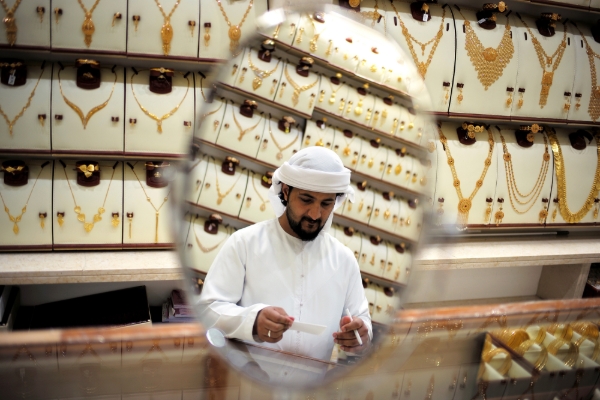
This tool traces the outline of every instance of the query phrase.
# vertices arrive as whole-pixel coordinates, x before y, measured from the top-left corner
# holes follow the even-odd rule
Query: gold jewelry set
[[[212,246],[208,247],[207,247],[202,244],[198,235],[195,227],[196,223],[194,223],[192,227],[196,243],[201,251],[204,253],[209,253],[215,250],[221,246],[224,242],[226,240],[230,237],[229,233],[220,241],[216,244]]]
[[[159,239],[159,224],[160,210],[168,200],[172,189],[170,189],[166,196],[163,198],[163,202],[157,207],[156,207],[139,178],[135,170],[135,163],[131,169],[145,195],[147,201],[155,211],[155,230],[154,243],[158,243]],[[130,235],[131,238],[131,221],[133,217],[133,212],[130,218],[128,212]]]
[[[286,145],[282,146],[278,142],[273,134],[271,127],[271,122],[269,119],[269,133],[272,140],[278,150],[276,157],[279,161],[283,159],[283,152],[293,146],[297,141],[300,136],[301,135],[295,135],[294,139]]]
[[[250,0],[248,7],[245,12],[241,20],[237,25],[233,25],[229,19],[221,3],[221,0],[216,0],[218,4],[220,10],[229,28],[228,31],[228,35],[230,40],[230,44],[229,49],[232,54],[236,55],[239,47],[239,42],[241,38],[242,34],[241,28],[245,21],[251,9],[252,9],[254,0]]]
[[[253,79],[252,86],[255,91],[262,85],[264,79],[268,78],[271,75],[278,69],[281,59],[278,60],[274,68],[270,70],[264,70],[257,67],[252,61],[251,54],[252,56],[252,51],[248,51],[248,60],[249,66],[253,73],[255,74],[255,78]],[[274,80],[274,85],[278,81]]]
[[[0,4],[5,12],[5,16],[3,20],[5,26],[5,30],[8,42],[10,46],[14,45],[16,41],[17,29],[15,16],[14,15],[22,0],[15,0],[13,6],[9,8],[5,0],[0,0]]]
[[[299,101],[299,98],[302,92],[309,90],[315,86],[319,81],[319,76],[317,76],[317,79],[313,82],[309,84],[305,85],[300,85],[292,79],[291,75],[289,74],[287,66],[284,69],[284,73],[287,80],[293,87],[292,102],[293,106],[296,107]],[[280,97],[282,96],[285,86],[282,86],[282,88],[280,91]]]
[[[216,200],[217,205],[220,205],[223,201],[231,192],[236,186],[239,181],[244,174],[242,173],[238,173],[238,177],[232,186],[224,193],[221,191],[220,186],[216,164],[213,164],[215,172],[215,179],[217,194],[217,202]]]
[[[5,212],[13,224],[13,228],[12,229],[15,235],[16,235],[20,232],[18,224],[27,210],[27,206],[34,190],[38,180],[46,164],[42,165],[34,183],[30,191],[24,206],[23,206],[19,215],[15,216],[12,215],[9,208],[6,203],[0,191],[0,199],[3,204]],[[40,213],[39,215],[41,219],[40,223],[42,228],[44,228],[44,223],[45,213]],[[12,172],[5,168],[5,173],[10,173]]]
[[[8,117],[0,105],[0,113],[8,126],[10,136],[12,136],[14,127],[17,121],[22,117],[25,112],[30,106],[33,98],[42,76],[44,72],[44,69],[41,69],[41,71],[37,81],[25,104],[12,120]],[[6,98],[6,96],[3,97]]]
[[[236,116],[236,113],[232,106],[231,110],[234,121],[234,122],[239,131],[239,135],[237,139],[239,141],[241,141],[246,134],[253,131],[262,121],[262,117],[261,116],[256,124],[245,129],[243,129],[241,125]]]

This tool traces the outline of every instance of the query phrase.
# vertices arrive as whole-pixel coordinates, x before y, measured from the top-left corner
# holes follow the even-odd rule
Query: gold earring
[[[375,111],[373,119],[375,124],[376,124],[376,123],[379,119],[379,111]]]
[[[391,174],[392,170],[392,165],[390,164],[388,164],[386,172],[386,174],[389,174],[387,175]]]
[[[304,28],[302,26],[299,30],[299,35],[297,39],[296,38],[296,43],[298,44],[302,43],[302,37],[304,32]]]
[[[347,211],[351,211],[352,209],[352,204],[353,203],[349,202],[347,204]]]
[[[232,71],[231,76],[234,76],[237,71],[238,67],[238,66],[239,65],[235,64],[234,63]]]
[[[310,135],[306,135],[305,140],[305,144],[306,146],[310,145],[310,140],[311,136]]]
[[[444,201],[444,199],[442,198],[438,198],[438,206],[439,206],[436,213],[437,213],[436,225],[439,226],[443,223],[442,222],[444,211],[443,207]]]
[[[135,32],[137,32],[138,28],[138,25],[141,19],[142,18],[138,15],[133,15],[132,18],[134,25]]]
[[[519,92],[519,99],[517,105],[518,109],[521,109],[524,103],[524,97],[523,92]]]
[[[331,54],[332,47],[333,41],[331,40],[329,40],[329,44],[325,54],[327,55],[325,56],[330,56]]]
[[[391,131],[390,132],[390,133],[392,136],[395,132],[397,128],[398,124],[398,119],[396,118],[394,118],[393,126]]]
[[[214,131],[216,131],[220,123],[220,121],[219,120],[215,120],[213,123]]]
[[[447,104],[450,97],[450,87],[448,86],[444,86],[444,104]]]
[[[311,97],[310,99],[308,108],[311,109],[313,108],[314,101],[315,97],[316,97],[314,93],[313,93],[309,96]]]
[[[413,182],[411,183],[416,183],[417,181],[417,174],[415,173],[413,173],[413,176],[411,181]]]
[[[54,10],[55,18],[55,22],[58,26],[59,20],[60,14],[61,16],[63,12],[61,8],[55,8]]]
[[[599,212],[600,206],[600,199],[596,198],[595,200],[595,204],[596,206],[594,211],[593,216],[594,219],[598,219]]]
[[[346,114],[349,114],[352,108],[353,103],[352,101],[348,101],[347,104]]]
[[[239,83],[242,83],[243,82],[245,77],[245,73],[247,72],[247,68],[245,67],[243,67],[242,70],[242,74],[241,74],[239,79]]]
[[[205,30],[204,39],[204,44],[206,48],[207,46],[208,48],[211,37],[210,33],[211,23],[205,23],[204,26]]]
[[[340,106],[338,107],[338,111],[342,112],[345,106],[345,101],[342,97],[340,100]]]
[[[495,214],[495,221],[497,227],[501,222],[502,224],[502,220],[504,217],[503,206],[503,202],[501,200],[500,204],[500,208]]]
[[[118,211],[117,213],[112,213],[112,218],[111,222],[113,227],[118,227],[120,223],[119,215]]]
[[[321,90],[320,92],[319,101],[318,99],[319,103],[322,103],[324,100],[325,91],[323,90]]]
[[[128,223],[128,233],[130,240],[131,238],[132,226],[132,222],[134,214],[133,212],[129,213],[128,211],[127,215]]]
[[[486,223],[489,222],[490,216],[491,218],[492,208],[492,202],[490,201],[487,202],[487,207],[485,213],[485,221]]]
[[[513,95],[514,91],[507,91],[506,107],[510,107],[512,105],[513,99]]]
[[[576,102],[575,107],[577,111],[580,109],[581,103],[580,105],[581,98],[581,94],[577,93],[575,94],[576,100]]]
[[[117,19],[121,19],[122,18],[122,14],[117,12],[118,13],[114,13],[111,26],[114,27],[115,25],[115,23]]]
[[[403,131],[405,128],[405,122],[403,121],[401,121],[400,128],[399,127],[400,131]]]
[[[370,108],[368,108],[367,111],[366,118],[365,116],[365,121],[369,121],[371,118],[372,112]]]
[[[40,23],[43,23],[43,19],[45,12],[45,8],[41,6],[38,6],[36,9],[36,11],[40,19]]]
[[[539,221],[542,226],[544,224],[546,219],[548,215],[548,211],[544,208],[539,213]]]
[[[57,212],[57,221],[60,227],[62,227],[64,223],[64,219],[65,213],[63,212]]]
[[[41,228],[43,229],[45,226],[45,218],[47,217],[47,213],[39,213],[40,223]]]
[[[272,83],[273,83],[272,87],[269,92],[270,95],[273,95],[275,93],[277,82],[278,82],[277,79],[273,79]]]
[[[458,85],[459,93],[457,97],[458,104],[461,104],[464,99],[463,93],[463,89],[464,85],[460,85],[459,87]]]
[[[379,216],[379,210],[380,209],[376,208],[374,213],[376,218],[377,217]]]
[[[286,82],[284,82],[281,84],[281,88],[279,94],[279,95],[280,100],[283,96],[284,91],[286,86]]]
[[[247,197],[246,200],[246,208],[249,208],[251,204],[251,197]]]

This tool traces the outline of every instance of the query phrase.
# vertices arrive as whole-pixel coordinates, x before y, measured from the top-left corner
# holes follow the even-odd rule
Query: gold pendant
[[[94,227],[94,223],[84,223],[84,227],[85,231],[89,233],[90,232],[91,232]]]
[[[168,55],[170,52],[170,44],[172,40],[173,36],[173,29],[171,23],[170,25],[170,20],[167,19],[163,25],[161,29],[161,37],[163,45],[162,46],[164,55]]]
[[[361,212],[363,208],[364,204],[364,200],[361,200],[361,201],[358,206],[358,211]]]
[[[17,27],[13,12],[8,12],[3,20],[5,27],[7,38],[8,43],[12,46],[15,44],[16,40]]]
[[[228,31],[228,35],[230,39],[230,52],[234,54],[237,50],[239,46],[239,41],[241,37],[241,30],[239,26],[235,25],[230,27]]]
[[[368,163],[368,168],[371,168],[374,164],[374,160],[375,159],[371,158]]]
[[[15,234],[18,234],[19,232],[19,228],[17,222],[14,222],[13,229],[12,229]]]
[[[218,195],[217,204],[218,205],[220,205],[222,203],[223,199],[223,197],[219,196]]]
[[[345,156],[349,156],[351,154],[351,150],[349,146],[346,146],[343,150],[343,155]]]
[[[276,155],[276,157],[279,161],[280,160],[283,158],[283,154],[280,152],[279,151]]]
[[[162,127],[162,120],[158,120],[160,121],[157,121],[157,131],[158,133],[162,133],[163,132]]]
[[[323,143],[322,139],[319,139],[315,145],[316,146],[323,147],[324,145],[324,141]]]
[[[309,48],[310,52],[314,52],[313,53],[317,51],[316,38],[313,38],[309,43]]]
[[[553,83],[553,76],[554,72],[552,72],[544,71],[541,84],[542,84],[540,95],[539,105],[540,105],[542,109],[547,103],[547,99],[550,91],[550,89]]]
[[[120,223],[119,215],[118,213],[114,213],[112,216],[112,218],[111,223],[113,227],[118,227]]]
[[[329,102],[330,104],[334,104],[335,102],[335,93],[332,93],[330,97]]]
[[[322,90],[320,92],[319,101],[318,99],[319,103],[322,103],[324,100],[324,96],[325,92],[326,91]]]
[[[84,41],[87,47],[90,47],[92,40],[92,35],[94,34],[95,30],[95,26],[92,20],[92,16],[90,12],[87,12],[84,21],[82,25],[82,29],[84,36]]]
[[[258,77],[255,77],[253,80],[252,84],[253,90],[257,91],[256,90],[262,85],[262,79]]]
[[[266,206],[263,202],[259,208],[260,208],[260,211],[264,211],[266,210]]]

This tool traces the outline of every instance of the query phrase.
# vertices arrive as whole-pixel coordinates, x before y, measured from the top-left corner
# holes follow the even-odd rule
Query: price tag
[[[487,21],[487,19],[485,18],[481,18],[483,19],[478,20],[478,24],[481,24]]]
[[[9,85],[13,86],[15,82],[16,78],[14,70],[13,73],[9,76],[8,81],[8,85]]]
[[[423,22],[427,22],[428,20],[428,13],[423,13]]]

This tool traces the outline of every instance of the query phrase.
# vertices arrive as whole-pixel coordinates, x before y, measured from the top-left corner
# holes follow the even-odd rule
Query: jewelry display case
[[[53,15],[50,0],[39,0],[34,2],[26,1],[21,5],[21,1],[10,4],[5,1],[1,2],[1,8],[0,13],[7,29],[5,34],[0,35],[0,47],[5,48],[13,48],[48,49],[50,46],[50,26]]]

